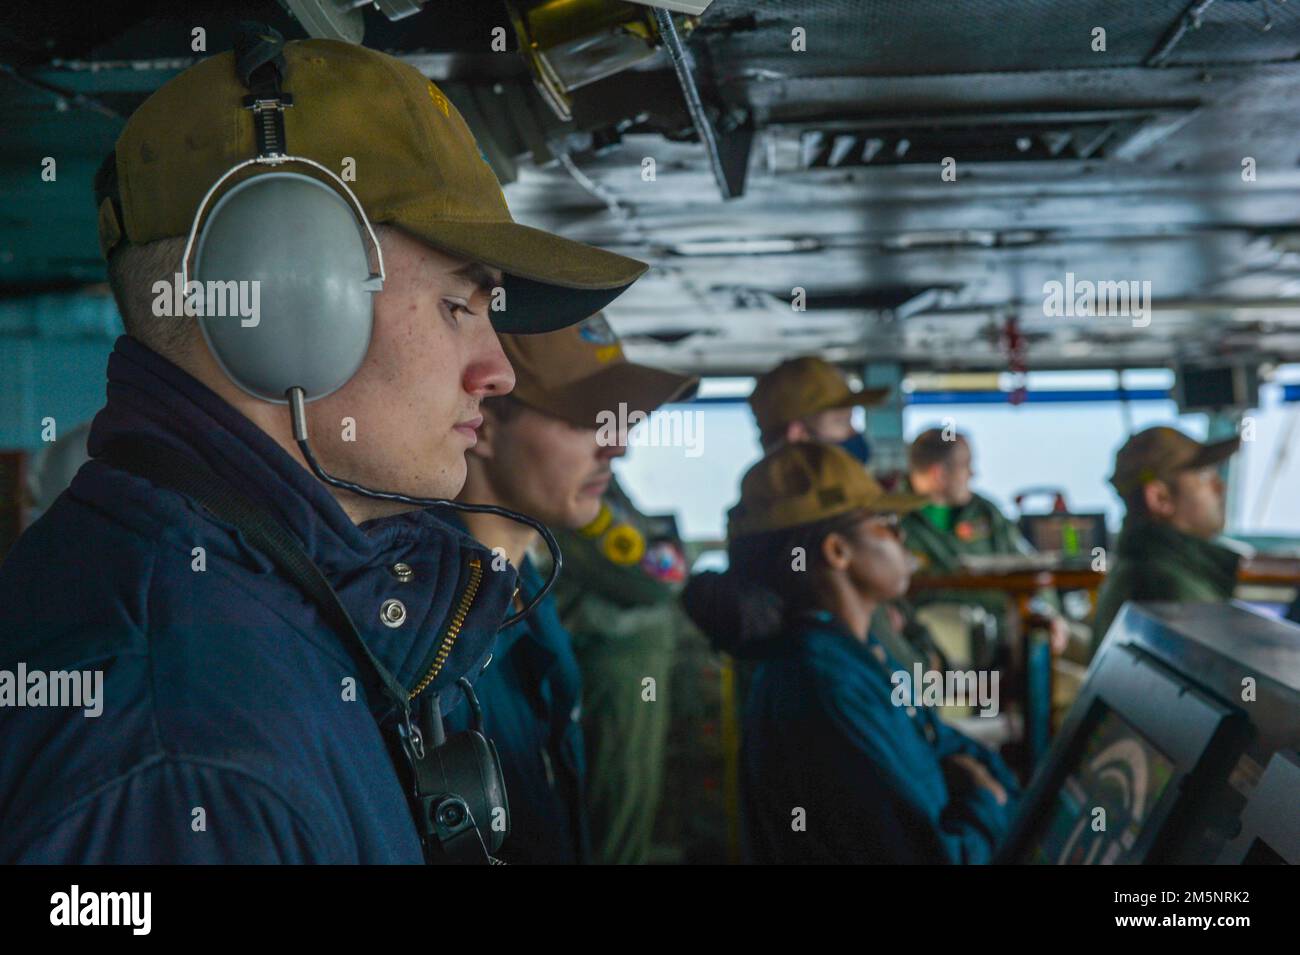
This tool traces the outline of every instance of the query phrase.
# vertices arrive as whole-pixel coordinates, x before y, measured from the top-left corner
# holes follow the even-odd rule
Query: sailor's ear
[[[1143,497],[1148,513],[1159,518],[1169,518],[1175,513],[1175,496],[1172,488],[1166,481],[1155,479],[1146,483],[1143,487]]]
[[[851,562],[853,554],[849,540],[839,532],[831,532],[822,539],[820,546],[821,556],[825,564],[834,570],[842,570],[848,567]]]

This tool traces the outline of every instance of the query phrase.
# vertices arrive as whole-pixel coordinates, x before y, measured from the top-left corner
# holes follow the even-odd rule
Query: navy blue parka
[[[1015,777],[996,754],[941,721],[932,710],[895,705],[890,674],[907,669],[889,657],[874,636],[860,642],[836,617],[821,611],[794,616],[779,639],[771,641],[754,675],[743,722],[742,783],[747,846],[751,862],[766,863],[988,863],[1008,829],[1019,790]],[[1008,803],[1000,806],[990,791],[969,785],[963,774],[945,770],[944,759],[962,753],[979,760],[1008,792]]]
[[[474,687],[483,711],[484,732],[497,747],[505,780],[510,811],[510,831],[497,856],[512,864],[568,864],[589,862],[589,833],[584,801],[585,758],[581,722],[581,677],[568,633],[559,621],[553,596],[548,594],[527,618],[500,632],[493,647],[493,658]],[[520,598],[527,603],[539,591],[545,581],[526,557],[519,571]],[[446,721],[449,731],[466,728],[469,721],[468,708],[462,705]]]
[[[0,863],[292,862],[331,863],[421,863],[420,844],[380,717],[390,710],[368,669],[305,596],[236,530],[180,494],[92,459],[42,517],[21,537],[0,567],[0,669],[102,671],[104,711],[96,717],[74,707],[0,708]],[[266,507],[293,532],[330,582],[375,656],[412,692],[420,685],[452,630],[455,639],[437,678],[414,699],[417,712],[438,692],[444,713],[462,703],[456,679],[478,677],[514,591],[515,572],[487,572],[492,553],[428,509],[354,524],[324,486],[260,429],[204,385],[132,338],[122,336],[109,357],[106,406],[95,417],[88,443],[92,458],[116,435],[141,434],[180,450]],[[380,611],[388,600],[400,600],[405,614],[388,613],[386,625]]]

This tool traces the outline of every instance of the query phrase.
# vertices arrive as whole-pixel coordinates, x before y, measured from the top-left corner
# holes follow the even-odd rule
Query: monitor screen
[[[1174,773],[1174,763],[1114,711],[1106,708],[1094,722],[1073,765],[1068,769],[1035,838],[1031,841],[1028,862],[1048,864],[1120,864],[1139,861],[1130,857],[1142,830],[1161,800]]]
[[[1184,403],[1186,407],[1209,408],[1231,407],[1239,403],[1240,399],[1236,393],[1234,369],[1226,367],[1188,368],[1183,370],[1182,381]]]
[[[1025,515],[1020,518],[1021,530],[1036,549],[1042,552],[1059,552],[1064,558],[1082,557],[1091,558],[1095,547],[1105,547],[1107,540],[1104,514],[1052,514]]]

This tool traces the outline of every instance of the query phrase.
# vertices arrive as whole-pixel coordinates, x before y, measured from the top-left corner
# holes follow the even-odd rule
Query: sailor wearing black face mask
[[[854,407],[869,407],[883,404],[890,390],[883,388],[853,391],[839,368],[816,356],[805,356],[787,360],[758,378],[749,402],[757,423],[764,452],[769,453],[783,444],[810,441],[837,445],[864,464],[870,459],[870,446],[865,436],[854,428],[851,417]]]

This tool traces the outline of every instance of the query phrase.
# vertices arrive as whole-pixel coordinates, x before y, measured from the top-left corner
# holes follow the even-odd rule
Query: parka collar
[[[272,512],[295,536],[332,585],[372,652],[410,690],[424,679],[450,630],[456,633],[449,654],[429,688],[436,692],[452,687],[460,676],[477,677],[516,585],[514,568],[495,569],[489,550],[426,508],[355,525],[324,485],[284,451],[272,438],[191,375],[129,336],[119,337],[108,362],[107,404],[94,418],[87,448],[93,458],[117,435],[132,434],[157,440],[188,455]],[[271,574],[271,562],[250,549],[237,547],[228,553]],[[390,600],[400,601],[401,613],[389,607],[388,622],[401,618],[399,625],[389,627],[381,613]],[[460,692],[442,693],[443,712],[455,706]],[[93,493],[94,481],[74,483],[73,492]],[[409,580],[403,581],[395,568],[400,562],[410,568]],[[116,472],[124,480],[142,480]]]

